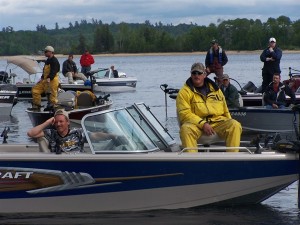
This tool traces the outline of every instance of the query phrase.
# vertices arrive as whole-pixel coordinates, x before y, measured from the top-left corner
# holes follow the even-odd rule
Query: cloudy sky
[[[164,24],[195,23],[199,25],[207,25],[211,23],[217,24],[218,19],[229,20],[227,19],[246,18],[259,19],[264,23],[269,17],[276,18],[282,15],[289,17],[293,21],[300,20],[300,0],[180,0],[83,0],[0,0],[0,28],[11,26],[16,30],[36,30],[37,25],[45,25],[47,29],[54,29],[56,21],[60,28],[68,27],[70,22],[74,24],[75,21],[87,20],[89,23],[93,18],[109,24],[112,22],[118,23],[122,22],[131,23],[142,23],[148,20],[153,24],[160,21]]]

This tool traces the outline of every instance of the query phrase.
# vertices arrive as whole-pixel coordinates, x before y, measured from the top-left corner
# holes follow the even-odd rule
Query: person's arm
[[[54,117],[53,117],[49,119],[43,123],[39,125],[34,127],[27,132],[27,135],[32,138],[36,138],[43,137],[44,135],[44,134],[43,130],[54,123]]]
[[[225,51],[223,49],[222,56],[222,66],[226,65],[228,61],[228,58]]]
[[[68,71],[67,61],[65,61],[64,60],[63,65],[62,72],[64,76]]]
[[[267,49],[263,50],[263,51],[260,56],[260,60],[263,62],[266,62],[267,60],[267,54],[266,56]]]
[[[270,53],[272,58],[277,61],[281,60],[282,54],[282,53],[281,49],[277,48],[276,48]]]
[[[290,87],[286,85],[285,88],[285,92],[291,99],[291,104],[295,104],[296,103],[296,99],[295,94],[291,89]]]
[[[203,126],[207,121],[199,116],[192,112],[190,103],[190,99],[192,98],[193,93],[184,88],[180,90],[176,98],[176,106],[179,120],[181,124],[186,123],[186,122],[194,124],[200,128],[201,130],[203,127]]]

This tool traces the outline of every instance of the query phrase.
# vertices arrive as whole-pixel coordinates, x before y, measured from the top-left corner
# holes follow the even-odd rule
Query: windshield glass
[[[107,112],[100,114],[90,114],[84,118],[83,128],[86,130],[87,136],[88,141],[92,149],[95,153],[101,152],[105,152],[109,151],[126,153],[127,152],[138,152],[154,150],[158,150],[157,146],[153,143],[131,116],[125,109],[121,109],[123,110],[118,110]]]
[[[156,145],[161,149],[168,149],[170,145],[175,144],[175,142],[168,132],[160,123],[150,110],[144,103],[139,103],[127,108],[127,109],[131,115],[135,120],[144,130]]]

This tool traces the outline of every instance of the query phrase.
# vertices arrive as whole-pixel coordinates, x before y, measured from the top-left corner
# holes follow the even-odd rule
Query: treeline
[[[217,24],[211,24],[207,26],[200,26],[196,24],[183,24],[175,25],[169,24],[165,25],[160,22],[152,25],[148,20],[141,24],[125,23],[117,24],[113,22],[110,24],[105,24],[100,20],[93,19],[89,22],[85,20],[75,22],[74,24],[70,22],[68,28],[59,28],[59,24],[55,23],[55,29],[47,29],[45,25],[36,25],[36,31],[14,31],[13,27],[4,27],[0,33],[0,55],[24,55],[42,53],[43,48],[48,45],[52,45],[55,49],[57,53],[66,54],[70,53],[77,54],[81,54],[85,49],[89,49],[92,54],[111,53],[139,53],[162,52],[180,52],[207,51],[212,39],[217,39],[224,49],[229,50],[257,50],[265,48],[270,37],[276,37],[278,46],[285,50],[300,50],[300,20],[295,21],[291,21],[289,17],[281,16],[276,19],[271,17],[264,23],[259,20],[246,19],[224,20],[219,20]]]

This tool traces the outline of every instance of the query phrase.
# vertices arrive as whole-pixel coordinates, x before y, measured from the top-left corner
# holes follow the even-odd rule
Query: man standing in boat
[[[33,96],[32,104],[32,108],[27,109],[30,110],[35,110],[39,111],[41,107],[41,95],[44,93],[49,94],[48,99],[49,103],[48,107],[54,107],[57,102],[57,95],[59,83],[59,76],[60,66],[59,62],[55,56],[54,55],[54,48],[51,46],[46,46],[44,50],[44,53],[47,58],[43,69],[43,73],[40,81],[33,87],[32,88],[32,98]]]
[[[262,54],[260,55],[260,59],[264,64],[262,70],[262,93],[266,92],[265,91],[267,86],[272,82],[273,76],[276,73],[280,74],[281,73],[280,66],[280,62],[282,55],[282,50],[276,46],[276,40],[273,36],[269,39],[269,43],[267,48],[263,50]]]
[[[183,148],[194,148],[188,152],[198,152],[197,147],[197,140],[203,135],[210,136],[216,134],[220,137],[225,140],[227,147],[240,147],[240,140],[242,129],[240,123],[233,119],[232,119],[228,109],[224,95],[218,86],[211,80],[207,78],[204,65],[200,63],[194,63],[191,68],[190,76],[179,92],[176,99],[176,104],[180,125],[180,136]],[[236,149],[230,149],[227,151],[239,151]]]
[[[218,41],[214,39],[214,40],[211,41],[211,47],[208,51],[206,55],[205,62],[207,76],[208,75],[211,73],[215,73],[216,77],[216,82],[217,82],[219,86],[222,82],[223,71],[223,67],[228,61],[227,55],[226,54],[224,50],[218,45]]]
[[[288,85],[285,85],[279,81],[282,79],[279,73],[275,73],[273,76],[273,82],[271,83],[267,86],[263,96],[264,96],[264,103],[267,109],[283,109],[285,108],[287,104],[286,99],[286,95],[290,96],[291,100],[291,104],[295,104],[295,95]]]
[[[85,50],[85,53],[81,56],[80,60],[81,68],[81,73],[82,73],[86,76],[87,76],[87,72],[91,71],[91,65],[94,64],[94,59],[92,55],[90,54],[88,50]]]

